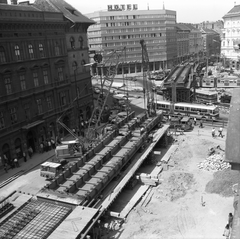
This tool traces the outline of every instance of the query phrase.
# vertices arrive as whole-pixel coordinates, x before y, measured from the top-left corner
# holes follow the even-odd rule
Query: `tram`
[[[163,111],[165,114],[169,114],[170,113],[170,109],[173,109],[175,114],[179,114],[191,116],[198,118],[214,119],[218,119],[219,117],[219,109],[217,106],[213,105],[195,104],[189,103],[185,103],[181,102],[172,104],[171,102],[167,101],[158,101],[160,100],[156,101],[157,107],[158,109],[163,110]]]

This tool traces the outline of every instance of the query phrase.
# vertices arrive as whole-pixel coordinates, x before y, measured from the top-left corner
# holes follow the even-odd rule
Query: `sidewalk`
[[[12,169],[8,169],[8,173],[5,172],[4,169],[0,169],[0,183],[6,180],[16,174],[22,171],[22,173],[23,173],[40,164],[45,161],[46,161],[53,156],[54,156],[55,152],[55,151],[53,148],[52,150],[42,153],[34,153],[31,159],[28,156],[27,162],[24,162],[23,158],[19,160],[20,167]]]

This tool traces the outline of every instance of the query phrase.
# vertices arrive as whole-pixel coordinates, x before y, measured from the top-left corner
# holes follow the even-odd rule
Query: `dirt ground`
[[[222,138],[211,138],[211,128],[200,129],[197,127],[191,132],[185,133],[185,135],[174,136],[179,147],[172,156],[170,162],[172,166],[167,171],[163,171],[160,176],[162,183],[157,186],[152,188],[153,193],[150,201],[146,207],[139,202],[136,206],[130,213],[122,225],[121,229],[112,232],[105,238],[126,239],[176,239],[180,238],[189,239],[193,239],[197,238],[202,239],[211,239],[223,238],[222,234],[228,218],[228,213],[233,211],[233,196],[224,197],[220,194],[212,193],[210,188],[206,189],[206,185],[213,180],[214,171],[203,170],[198,168],[198,164],[208,157],[209,148],[219,146],[224,150],[225,148],[225,141],[226,135]],[[231,187],[230,183],[227,187]]]

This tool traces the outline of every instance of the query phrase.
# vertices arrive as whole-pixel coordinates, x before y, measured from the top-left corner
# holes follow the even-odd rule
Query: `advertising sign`
[[[124,5],[126,4],[122,4],[118,5],[120,4],[116,4],[114,5],[108,5],[108,11],[122,11],[129,10],[127,11],[132,10],[136,10],[138,9],[138,5],[136,4],[128,4]]]

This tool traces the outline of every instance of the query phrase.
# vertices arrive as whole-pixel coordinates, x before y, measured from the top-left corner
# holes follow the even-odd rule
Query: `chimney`
[[[17,5],[17,1],[19,0],[11,0],[11,5]]]
[[[7,0],[0,0],[0,4],[8,4]]]

